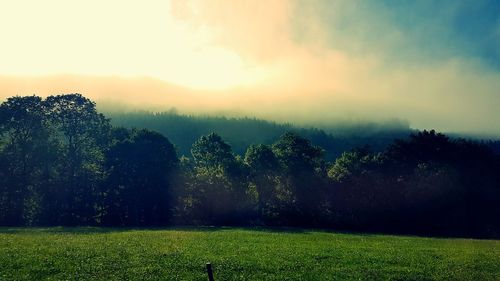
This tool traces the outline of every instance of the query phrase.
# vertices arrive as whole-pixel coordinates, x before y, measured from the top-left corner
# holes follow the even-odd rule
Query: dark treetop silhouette
[[[241,119],[251,124],[276,128],[273,135],[259,136],[259,130],[250,130],[252,139],[263,140],[234,153],[231,146],[217,133],[202,133],[206,128],[187,127],[184,133],[187,139],[199,138],[191,145],[190,155],[179,157],[174,146],[165,135],[145,129],[130,129],[112,126],[109,119],[97,112],[94,102],[78,94],[70,94],[42,98],[35,96],[11,97],[0,105],[0,224],[13,226],[58,225],[159,226],[178,224],[205,225],[277,225],[423,234],[498,237],[500,233],[500,157],[485,144],[461,139],[451,139],[432,130],[412,133],[409,138],[395,139],[386,147],[378,145],[387,141],[387,135],[381,136],[374,152],[366,147],[338,152],[331,148],[334,138],[320,130],[300,130],[288,125],[279,125],[253,119]],[[145,114],[142,118],[147,121],[142,127],[162,127],[162,120],[186,122],[186,118],[175,114],[155,115]],[[137,125],[138,115],[118,116],[122,125]],[[208,122],[226,122],[224,118],[207,118]],[[325,159],[325,151],[318,144],[322,139],[329,157]],[[303,136],[315,136],[313,142]]]

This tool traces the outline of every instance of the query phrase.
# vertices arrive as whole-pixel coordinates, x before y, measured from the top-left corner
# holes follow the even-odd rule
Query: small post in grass
[[[207,263],[206,264],[207,272],[209,281],[214,281],[213,273],[212,271],[212,267],[210,262],[209,262]]]

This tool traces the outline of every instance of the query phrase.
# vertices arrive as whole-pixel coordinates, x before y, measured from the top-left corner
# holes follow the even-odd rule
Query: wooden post
[[[214,280],[211,264],[209,261],[208,263],[206,263],[207,272],[209,281],[214,281]]]

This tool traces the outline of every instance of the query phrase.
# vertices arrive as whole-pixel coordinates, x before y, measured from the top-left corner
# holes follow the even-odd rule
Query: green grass
[[[0,280],[207,280],[204,263],[212,261],[216,281],[221,280],[500,280],[500,241],[487,240],[423,238],[406,236],[347,234],[316,231],[219,228],[173,229],[151,229],[147,230],[94,228],[0,228]]]

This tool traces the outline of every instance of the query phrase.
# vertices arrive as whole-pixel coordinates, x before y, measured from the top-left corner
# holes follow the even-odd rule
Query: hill
[[[406,138],[412,131],[407,124],[399,122],[387,123],[345,123],[321,126],[323,128],[301,127],[286,123],[281,123],[246,117],[198,116],[178,114],[175,110],[157,113],[147,112],[119,113],[115,112],[106,113],[106,116],[110,117],[113,125],[126,127],[145,128],[157,131],[168,137],[176,146],[180,155],[190,155],[191,146],[200,136],[215,132],[220,135],[231,145],[234,152],[240,155],[244,154],[249,145],[258,143],[271,144],[287,131],[295,132],[311,140],[314,145],[321,146],[325,151],[327,160],[333,160],[344,152],[354,148],[368,146],[375,151],[381,151],[396,138]]]

